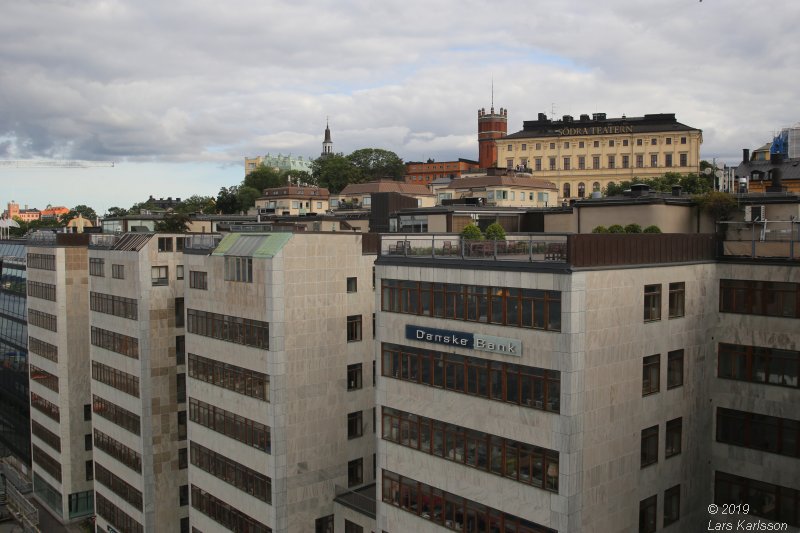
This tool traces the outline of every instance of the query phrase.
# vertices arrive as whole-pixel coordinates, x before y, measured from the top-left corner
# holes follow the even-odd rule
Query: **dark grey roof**
[[[774,166],[770,161],[747,161],[739,164],[735,172],[736,177],[747,177],[752,176],[754,172],[763,174],[765,179],[767,179],[767,175]],[[800,179],[800,158],[785,159],[781,164],[782,176],[782,180],[796,180]]]
[[[661,114],[647,114],[642,117],[605,118],[577,120],[552,120],[542,117],[538,120],[524,121],[522,130],[504,137],[508,139],[546,137],[553,137],[629,133],[633,134],[646,133],[662,133],[688,131],[702,131],[676,121],[675,114],[667,113]],[[565,134],[562,130],[570,130]]]

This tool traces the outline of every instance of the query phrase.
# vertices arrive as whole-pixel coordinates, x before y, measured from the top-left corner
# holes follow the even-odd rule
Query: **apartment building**
[[[691,531],[707,527],[709,503],[748,503],[750,514],[743,520],[774,520],[795,527],[800,525],[797,374],[800,358],[797,325],[800,279],[797,267],[716,255],[711,235],[568,235],[560,246],[564,254],[547,253],[558,243],[537,241],[535,236],[518,236],[491,259],[431,254],[437,236],[410,237],[403,254],[391,253],[397,238],[384,237],[375,275],[381,291],[375,329],[379,353],[376,404],[381,423],[377,452],[377,529],[387,531],[463,531],[568,532]],[[454,236],[438,236],[442,246]]]
[[[532,171],[533,177],[557,183],[563,199],[588,197],[592,192],[600,192],[611,182],[663,176],[665,172],[694,173],[699,172],[702,131],[678,122],[674,114],[647,114],[641,117],[607,117],[605,113],[583,114],[576,121],[570,114],[556,120],[548,119],[545,113],[539,113],[537,120],[524,121],[522,130],[496,140],[498,165],[511,169],[519,167]]]
[[[342,491],[359,488],[374,481],[373,319],[374,299],[372,268],[376,254],[364,254],[364,235],[351,233],[275,233],[232,233],[220,240],[211,236],[190,236],[184,251],[186,289],[189,431],[189,479],[191,499],[191,528],[204,532],[229,530],[267,532],[309,531],[332,533],[334,526],[334,497]]]
[[[34,494],[61,522],[69,522],[93,514],[93,475],[91,421],[89,382],[88,290],[88,235],[38,233],[29,239],[26,247],[28,311],[28,343],[30,386],[30,429]]]
[[[89,249],[88,260],[89,288],[88,293],[89,323],[85,330],[90,339],[91,404],[94,453],[95,509],[97,530],[136,532],[151,531],[188,531],[189,495],[187,480],[188,453],[185,388],[183,281],[182,254],[184,235],[129,233],[121,235],[94,235]]]

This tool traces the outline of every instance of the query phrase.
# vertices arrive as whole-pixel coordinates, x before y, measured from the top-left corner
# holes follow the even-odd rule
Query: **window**
[[[800,424],[797,420],[723,408],[719,407],[716,414],[717,426],[716,440],[719,442],[791,457],[800,458]]]
[[[188,505],[189,501],[189,485],[181,485],[179,488],[179,505],[184,506]]]
[[[182,265],[177,265],[176,268],[176,279],[179,280],[183,280],[184,278],[184,266]]]
[[[650,144],[653,145],[657,145],[657,138],[651,138],[651,140]]]
[[[636,145],[638,146],[642,146],[643,144],[643,139],[636,139]]]
[[[578,185],[578,196],[579,198],[583,198],[585,197],[586,189],[585,184],[581,181]]]
[[[681,348],[681,350],[670,351],[668,354],[667,381],[667,389],[675,388],[683,385],[684,352]]]
[[[137,435],[140,435],[140,417],[134,413],[131,412],[96,395],[93,395],[93,400],[92,409],[94,413]]]
[[[90,481],[94,479],[94,465],[92,460],[89,460],[85,462],[85,477],[86,481]]]
[[[508,144],[507,147],[507,151],[513,151],[513,146],[512,144]]]
[[[556,143],[552,142],[550,144],[549,142],[549,147],[552,151],[553,150],[556,148]]]
[[[595,192],[601,192],[601,186],[599,182],[594,182],[592,186],[592,191]]]
[[[639,533],[656,533],[656,527],[657,501],[657,495],[654,495],[640,502],[639,517]]]
[[[622,144],[625,148],[626,147],[630,144],[629,143],[628,139],[623,139]]]
[[[556,170],[556,158],[554,157],[549,157],[549,169],[552,170]]]
[[[271,504],[271,478],[263,474],[199,444],[191,442],[191,464],[208,473],[266,503]]]
[[[671,420],[666,423],[665,457],[666,458],[680,454],[682,450],[682,419],[681,417]]]
[[[767,483],[722,472],[715,471],[715,493],[714,502],[720,505],[729,504],[745,504],[749,506],[748,514],[776,521],[780,521],[795,527],[800,526],[800,493],[797,489]]]
[[[138,320],[138,302],[134,299],[94,292],[90,292],[90,310],[134,320]]]
[[[720,279],[720,312],[736,313],[794,318],[800,318],[800,283]]]
[[[652,167],[654,168],[658,166],[658,154],[651,154],[650,157],[650,167]]]
[[[105,519],[116,529],[120,531],[124,531],[134,533],[143,533],[144,529],[142,525],[137,522],[131,517],[108,500],[101,494],[101,493],[95,492],[96,506],[95,510],[97,514]]]
[[[687,142],[687,138],[685,137],[681,137],[680,140],[680,144],[684,144],[684,146]]]
[[[641,431],[641,467],[643,468],[657,462],[658,460],[658,440],[659,426],[657,425]]]
[[[141,473],[142,465],[141,455],[135,451],[107,435],[95,429],[94,432],[94,444],[97,449],[101,450],[115,459],[124,465],[138,473]]]
[[[158,252],[173,252],[173,241],[172,237],[158,237]]]
[[[630,167],[630,159],[628,155],[623,155],[622,158],[622,168],[626,169]]]
[[[641,154],[637,154],[636,157],[636,167],[639,168],[643,168],[644,166],[643,160],[644,162],[643,155]]]
[[[578,156],[578,167],[581,171],[586,169],[586,157],[584,156]]]
[[[184,314],[185,308],[184,297],[175,298],[175,327],[180,328],[184,327],[185,323]]]
[[[668,167],[672,167],[673,165],[673,155],[671,154],[665,154],[665,166]]]
[[[570,157],[563,157],[563,169],[566,170],[570,170]]]
[[[271,432],[270,427],[223,409],[189,397],[189,419],[193,422],[264,452],[271,453]]]
[[[346,283],[347,291],[348,293],[352,293],[357,292],[357,277],[347,277]]]
[[[91,404],[84,404],[84,413],[83,420],[86,421],[90,421],[92,417],[91,416],[92,411],[91,406]]]
[[[659,392],[660,386],[660,354],[643,357],[643,371],[642,396],[644,396]]]
[[[644,322],[661,320],[661,284],[654,284],[652,285],[645,285],[644,290]]]
[[[671,145],[672,143],[672,138],[668,137],[665,139],[665,143],[668,145]]]
[[[348,487],[351,487],[359,485],[363,483],[363,458],[359,458],[348,462]]]
[[[207,290],[207,272],[201,271],[190,271],[189,282],[191,288],[205,290]]]
[[[104,259],[91,257],[89,259],[89,274],[92,276],[104,277]]]
[[[688,155],[684,153],[680,154],[679,155],[679,159],[680,163],[679,163],[681,167],[685,167],[688,166]]]
[[[57,332],[57,317],[54,315],[28,308],[28,324],[55,332]]]
[[[191,309],[186,311],[189,333],[195,334],[218,339],[228,342],[269,350],[269,323],[261,321]]]
[[[356,364],[352,364],[347,366],[347,391],[362,389],[362,366],[361,362]]]
[[[182,403],[186,401],[186,373],[176,373],[177,397],[177,402]]]
[[[535,149],[537,150],[541,150],[542,146],[542,144],[540,143],[535,143]]]
[[[347,342],[356,342],[362,340],[362,315],[352,315],[347,317]]]
[[[600,146],[600,142],[598,140],[594,140],[596,141],[593,141],[593,147],[598,148]]]
[[[513,169],[514,165],[514,161],[513,158],[508,158],[506,161],[506,168],[509,169]]]
[[[230,531],[254,533],[272,533],[272,529],[264,524],[243,513],[233,506],[219,499],[194,485],[190,486],[191,495],[190,499],[192,507],[223,526]]]
[[[161,286],[168,285],[168,266],[152,266],[151,269],[151,278],[153,286]]]
[[[178,440],[187,440],[187,412],[184,410],[177,412]]]
[[[345,524],[344,533],[363,533],[363,527],[359,525],[353,523],[346,519],[344,520]]]
[[[523,143],[521,145],[521,149],[522,151],[526,151],[527,149],[527,144]]]
[[[542,169],[542,159],[540,158],[535,158],[534,162],[536,171],[541,171]]]
[[[315,524],[315,533],[334,533],[334,515],[329,515],[324,517],[316,519]]]
[[[226,256],[224,266],[224,279],[227,281],[243,282],[252,283],[253,281],[252,257]]]
[[[38,269],[54,271],[56,270],[55,261],[55,255],[48,254],[27,253],[27,267],[33,269]]]
[[[180,448],[178,451],[178,465],[179,469],[184,469],[188,468],[188,448]]]
[[[585,146],[585,142],[583,141],[579,141],[578,146],[579,148],[583,149]]]
[[[112,264],[112,278],[117,279],[124,279],[124,265],[120,264]]]
[[[92,440],[92,434],[85,434],[84,437],[84,450],[87,451],[91,451],[93,447]]]
[[[139,377],[98,362],[93,360],[91,364],[92,374],[92,379],[105,384],[118,390],[135,397],[139,398]]]
[[[52,301],[56,301],[56,288],[54,284],[43,283],[27,280],[27,292],[28,296]]]
[[[594,156],[593,155],[592,160],[593,169],[600,169],[600,156]]]
[[[570,144],[567,140],[567,142],[564,142],[564,149],[568,149],[570,148]]]
[[[800,381],[800,351],[784,350],[774,348],[720,343],[718,347],[718,377],[766,384],[770,385],[797,388]]]
[[[348,439],[352,439],[360,437],[363,435],[363,416],[362,411],[358,411],[347,414],[347,425]]]
[[[615,145],[615,140],[612,139],[608,141],[608,146],[610,147],[614,147]]]
[[[175,337],[176,341],[176,364],[181,365],[185,364],[185,356],[186,352],[185,345],[185,335],[179,335]]]

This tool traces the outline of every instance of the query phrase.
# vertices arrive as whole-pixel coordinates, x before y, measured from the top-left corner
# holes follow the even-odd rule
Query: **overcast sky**
[[[495,107],[507,107],[510,134],[541,112],[554,115],[606,112],[609,117],[675,112],[679,121],[704,131],[701,157],[736,163],[743,147],[754,148],[770,140],[775,131],[798,122],[797,97],[800,84],[800,3],[793,0],[602,0],[428,0],[338,1],[210,0],[19,0],[4,3],[0,26],[0,159],[54,158],[116,161],[115,168],[28,170],[0,169],[0,205],[12,199],[31,206],[89,204],[102,214],[110,206],[127,207],[148,197],[211,195],[242,180],[244,157],[278,152],[317,157],[328,116],[336,153],[366,147],[393,149],[403,160],[477,158],[476,110],[490,107],[493,78]]]

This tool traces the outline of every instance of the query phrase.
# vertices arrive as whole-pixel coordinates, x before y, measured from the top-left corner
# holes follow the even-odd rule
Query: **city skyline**
[[[751,4],[741,1],[720,3],[683,0],[676,2],[526,5],[510,2],[424,5],[389,3],[376,8],[365,4],[316,2],[312,5],[240,2],[223,10],[210,3],[174,4],[169,9],[146,2],[86,3],[51,2],[13,5],[0,23],[4,66],[0,79],[0,95],[6,104],[0,112],[0,159],[40,158],[114,160],[115,168],[0,170],[5,186],[2,204],[12,200],[32,206],[88,204],[102,214],[110,206],[128,207],[149,197],[211,195],[242,180],[244,157],[278,152],[315,157],[320,153],[326,118],[330,119],[334,151],[348,153],[363,146],[390,149],[407,161],[478,158],[476,110],[494,105],[508,109],[510,134],[541,112],[556,116],[603,112],[610,116],[675,113],[679,121],[703,130],[702,158],[733,164],[740,160],[741,148],[756,148],[798,119],[784,114],[800,69],[788,59],[798,54],[789,29],[800,8],[784,1],[778,17],[752,12]],[[748,31],[736,31],[746,19]]]

